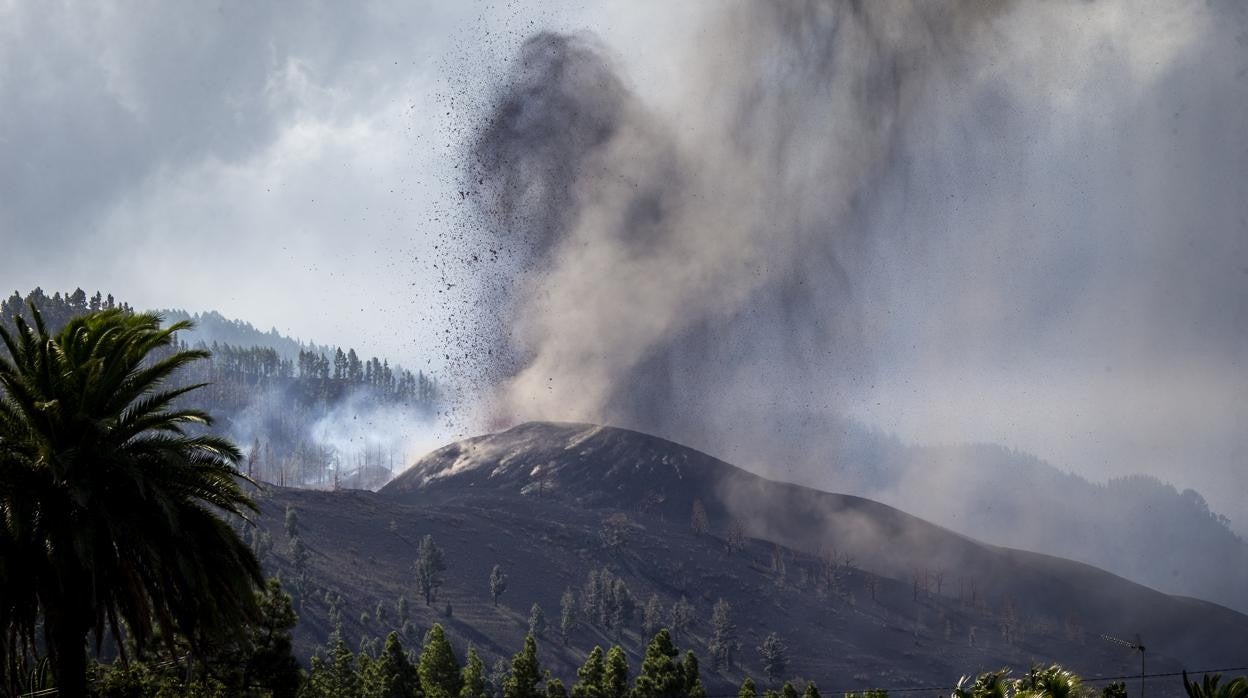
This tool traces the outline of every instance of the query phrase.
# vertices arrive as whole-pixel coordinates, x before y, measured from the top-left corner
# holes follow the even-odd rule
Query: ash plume
[[[1241,121],[1247,116],[1244,8],[1231,3],[864,3],[860,2],[713,3],[687,41],[659,61],[671,75],[660,85],[631,83],[628,68],[638,62],[590,36],[540,33],[524,42],[470,146],[466,180],[484,244],[509,251],[504,273],[485,286],[481,324],[493,338],[487,373],[502,377],[491,399],[491,427],[536,418],[611,423],[663,435],[774,476],[868,494],[906,489],[851,472],[884,443],[862,424],[933,444],[1002,439],[1096,478],[1140,472],[1167,478],[1181,458],[1201,459],[1200,474],[1179,484],[1242,493],[1243,424],[1248,380],[1239,358],[1248,347],[1243,300],[1248,294],[1248,206],[1233,185],[1248,171]]]
[[[739,6],[713,27],[705,64],[687,63],[690,111],[669,119],[644,105],[625,84],[604,52],[587,37],[540,34],[524,44],[511,82],[473,151],[485,209],[502,235],[522,241],[520,285],[510,298],[511,336],[520,358],[498,405],[507,414],[624,422],[652,428],[685,411],[678,394],[700,401],[710,386],[725,385],[747,363],[761,359],[793,380],[791,370],[823,372],[810,356],[847,360],[842,349],[858,333],[849,268],[865,241],[851,223],[855,204],[894,159],[898,134],[931,77],[960,69],[958,53],[1000,6],[985,4],[982,12],[948,13],[867,5],[810,3]]]

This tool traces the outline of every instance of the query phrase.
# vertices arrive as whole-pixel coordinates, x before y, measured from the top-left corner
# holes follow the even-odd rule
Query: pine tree
[[[608,652],[606,660],[606,667],[601,688],[601,698],[627,698],[629,691],[629,669],[626,654],[620,646],[616,645]]]
[[[794,686],[790,681],[786,681],[783,685],[780,694],[781,698],[799,698],[799,694]]]
[[[441,624],[434,624],[426,636],[424,645],[421,652],[418,667],[421,685],[427,698],[456,698],[461,690],[461,669],[450,645],[445,636],[444,630]]]
[[[334,380],[339,381],[343,380],[345,378],[347,361],[345,356],[340,347],[335,350],[333,363],[334,367],[334,372],[333,376]]]
[[[302,576],[306,575],[310,556],[306,547],[298,536],[290,538],[289,551],[292,562],[297,575]]]
[[[788,665],[787,649],[782,640],[774,632],[767,635],[758,648],[763,669],[769,680],[773,683],[784,674]]]
[[[416,561],[414,564],[415,580],[418,588],[424,597],[427,605],[431,605],[442,582],[441,573],[446,570],[446,566],[443,552],[434,542],[431,535],[425,535],[419,544]]]
[[[361,688],[355,666],[355,659],[342,637],[341,632],[334,631],[331,636],[325,659],[314,657],[309,675],[307,691],[310,695],[319,697],[358,696]]]
[[[582,666],[577,673],[578,681],[573,685],[572,698],[601,698],[606,668],[605,666],[604,653],[600,646],[595,646]]]
[[[325,591],[325,601],[328,611],[328,617],[331,627],[337,629],[341,630],[342,620],[341,613],[345,603],[342,596],[330,590]]]
[[[562,641],[565,647],[568,645],[570,634],[575,627],[576,619],[576,600],[574,592],[569,588],[566,589],[561,598],[560,611],[560,623],[559,628]]]
[[[375,608],[375,619],[379,627],[384,629],[387,619],[387,604],[383,601],[379,600]]]
[[[750,678],[746,676],[738,692],[738,698],[758,698],[757,690],[754,681]]]
[[[489,695],[493,698],[503,698],[506,680],[510,674],[511,666],[507,659],[500,657],[492,665],[488,677]]]
[[[368,651],[370,644],[367,638],[361,638],[359,650],[356,655],[356,672],[360,687],[360,698],[368,697],[373,687],[379,683],[378,672],[379,660],[375,659]]]
[[[613,627],[613,623],[616,617],[615,576],[605,567],[599,570],[597,581],[599,592],[599,623],[601,627],[609,629]]]
[[[668,620],[668,625],[673,637],[673,641],[678,641],[687,632],[691,629],[695,621],[695,608],[682,596],[673,606],[669,613]]]
[[[616,578],[612,591],[612,610],[611,627],[616,630],[617,637],[631,624],[635,608],[635,603],[627,586],[623,579]]]
[[[652,594],[643,611],[643,618],[642,629],[644,637],[653,637],[663,625],[663,610],[659,596],[656,594]]]
[[[732,609],[730,604],[721,598],[714,606],[711,622],[712,628],[712,635],[708,643],[708,650],[711,656],[712,666],[715,670],[720,671],[731,668],[733,664],[733,657],[739,646],[736,627],[732,617]]]
[[[822,698],[814,682],[808,682],[803,693],[803,698]]]
[[[568,694],[562,681],[557,678],[548,678],[546,685],[546,698],[568,698]]]
[[[343,377],[349,384],[356,385],[362,383],[363,373],[362,363],[353,348],[349,348],[348,353],[345,358],[345,363]]]
[[[544,694],[538,687],[542,679],[542,672],[537,656],[537,649],[535,637],[531,634],[526,636],[523,650],[513,657],[510,673],[504,682],[504,698],[543,698]]]
[[[409,619],[409,615],[410,611],[408,602],[405,596],[400,596],[395,603],[397,617],[400,624],[406,623]]]
[[[547,622],[543,611],[538,603],[534,603],[531,608],[529,620],[529,634],[535,637],[540,637],[544,635],[547,627]]]
[[[263,466],[259,459],[261,450],[258,437],[253,439],[253,443],[248,453],[246,462],[248,478],[258,481],[264,479],[261,470]]]
[[[82,315],[87,311],[88,307],[87,297],[85,292],[81,288],[77,288],[69,297],[70,310],[73,315]]]
[[[684,681],[684,687],[687,694],[690,698],[705,697],[706,691],[700,677],[700,669],[699,662],[695,653],[691,650],[685,652],[685,654],[682,666],[682,673]]]
[[[291,597],[283,591],[278,580],[274,579],[269,581],[259,598],[260,618],[256,625],[247,629],[245,656],[235,664],[242,664],[242,684],[259,686],[266,689],[277,698],[289,698],[294,696],[301,681],[301,670],[293,653],[291,631],[299,621],[291,604]]]
[[[708,516],[704,505],[701,499],[695,499],[692,506],[691,527],[694,532],[698,534],[704,534],[708,533],[710,528]]]
[[[397,633],[392,631],[387,637],[381,655],[374,665],[372,675],[366,683],[364,693],[369,698],[404,698],[421,695],[420,677],[417,670],[409,660]]]
[[[498,600],[507,588],[507,577],[503,572],[501,566],[496,564],[491,571],[490,580],[490,591],[492,602],[496,607],[498,604]]]
[[[470,647],[468,653],[465,665],[462,672],[459,698],[487,698],[486,676],[484,663],[474,648]]]
[[[292,506],[287,506],[285,513],[285,531],[288,538],[293,538],[297,535],[298,523],[298,516],[296,508]]]
[[[603,597],[599,571],[590,569],[584,592],[582,597],[585,620],[592,625],[605,625],[602,621],[603,615]]]
[[[653,638],[647,647],[640,671],[635,682],[633,693],[634,698],[683,698],[686,692],[685,682],[681,666],[674,661],[679,652],[672,644],[670,635],[666,629],[661,629]]]

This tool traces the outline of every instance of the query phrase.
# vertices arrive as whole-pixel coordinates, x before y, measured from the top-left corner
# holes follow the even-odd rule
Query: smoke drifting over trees
[[[181,370],[179,379],[190,384],[206,384],[196,397],[217,421],[215,429],[235,440],[248,452],[241,470],[251,478],[284,486],[378,488],[442,438],[434,419],[441,397],[437,380],[422,371],[412,372],[379,357],[361,358],[353,348],[332,348],[299,342],[274,331],[262,332],[245,322],[228,320],[216,313],[189,315],[179,310],[161,313],[167,323],[188,320],[202,324],[178,337],[177,349],[199,348],[211,350],[211,357]],[[31,304],[39,308],[50,328],[60,328],[72,317],[103,308],[131,309],[130,305],[98,292],[89,297],[83,290],[49,295],[37,288],[24,297],[15,292],[0,303],[0,325],[12,328],[15,316],[28,315]]]

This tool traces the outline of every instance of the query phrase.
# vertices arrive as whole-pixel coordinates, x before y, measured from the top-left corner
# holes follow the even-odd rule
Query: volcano
[[[262,523],[275,541],[283,541],[282,518],[287,506],[299,511],[299,535],[313,555],[296,644],[306,654],[329,632],[323,590],[335,591],[345,599],[344,632],[355,639],[382,636],[391,628],[370,617],[377,604],[390,605],[400,596],[417,601],[411,571],[419,538],[429,534],[446,552],[448,571],[436,604],[414,603],[413,622],[418,629],[441,621],[462,653],[470,643],[491,662],[511,655],[521,644],[531,606],[538,603],[556,627],[565,589],[580,597],[590,571],[605,568],[625,582],[640,606],[654,596],[664,609],[686,598],[698,622],[677,642],[701,655],[708,685],[726,689],[747,675],[762,675],[756,648],[767,633],[777,632],[790,647],[790,675],[816,680],[822,689],[949,687],[961,674],[984,668],[1059,661],[1091,678],[1138,673],[1139,655],[1101,637],[1141,638],[1155,672],[1237,666],[1248,640],[1248,617],[1211,603],[1162,593],[1084,564],[1035,553],[989,545],[871,500],[770,481],[680,444],[626,429],[584,424],[527,423],[505,431],[454,442],[425,456],[378,492],[269,490]],[[622,643],[637,667],[645,642],[638,618],[611,632],[581,616],[564,644],[553,629],[541,641],[544,665],[567,681],[593,644]],[[705,660],[712,607],[720,598],[731,604],[742,648],[733,667],[713,673]],[[497,607],[491,603],[487,579],[496,563],[506,571],[510,582]],[[285,546],[276,544],[268,564],[292,575]]]

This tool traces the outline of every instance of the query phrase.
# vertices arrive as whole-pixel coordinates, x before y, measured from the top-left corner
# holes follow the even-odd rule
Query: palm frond
[[[213,435],[187,435],[183,426],[212,424],[209,414],[176,403],[202,385],[168,386],[180,369],[208,355],[200,350],[165,352],[185,322],[162,328],[158,316],[107,310],[73,319],[53,337],[34,308],[31,323],[16,317],[12,333],[0,328],[7,357],[0,355],[0,626],[8,630],[0,640],[0,684],[11,683],[19,655],[31,649],[40,620],[50,640],[93,636],[98,644],[106,630],[119,641],[123,633],[140,647],[155,637],[185,636],[192,643],[205,632],[235,624],[256,614],[255,588],[262,582],[254,554],[223,517],[256,512],[237,469],[242,454],[232,442]]]

